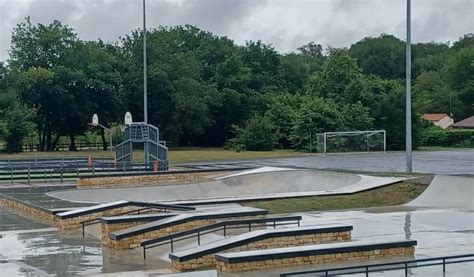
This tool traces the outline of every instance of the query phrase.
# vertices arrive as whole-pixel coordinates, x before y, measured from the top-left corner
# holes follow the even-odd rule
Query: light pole
[[[412,124],[411,113],[411,0],[407,0],[406,29],[406,91],[406,171],[410,173],[412,172]]]
[[[144,122],[148,124],[147,105],[147,71],[146,44],[146,23],[145,0],[143,0],[143,86],[144,92],[143,90],[144,98]]]
[[[147,38],[146,29],[146,9],[145,0],[143,0],[143,86],[144,92],[143,90],[144,98],[144,120],[145,124],[148,124],[147,103],[147,60],[146,49],[147,51],[146,42],[146,36]],[[149,142],[145,141],[144,146],[144,157],[146,166],[148,167],[148,143]],[[145,127],[148,128],[148,126]]]

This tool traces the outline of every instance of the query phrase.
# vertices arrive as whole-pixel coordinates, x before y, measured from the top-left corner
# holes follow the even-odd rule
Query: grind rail
[[[473,254],[469,254],[450,256],[446,256],[411,260],[385,263],[370,264],[360,265],[358,266],[342,267],[314,270],[293,272],[281,273],[279,277],[301,276],[299,275],[310,276],[336,276],[340,275],[365,274],[366,277],[371,273],[386,271],[404,270],[406,276],[408,277],[409,269],[416,268],[436,266],[442,265],[443,274],[446,272],[446,265],[451,264],[474,262],[474,252]]]
[[[191,238],[197,237],[198,246],[200,243],[200,239],[202,235],[219,231],[224,231],[224,238],[227,234],[227,231],[233,229],[239,229],[248,228],[248,232],[252,231],[252,227],[265,227],[272,226],[275,228],[280,225],[296,224],[300,227],[301,216],[287,216],[283,217],[262,218],[226,221],[216,223],[186,231],[180,232],[157,238],[144,241],[141,244],[143,251],[143,256],[146,260],[146,250],[152,248],[168,244],[170,244],[172,254],[174,251],[174,243],[180,241]]]

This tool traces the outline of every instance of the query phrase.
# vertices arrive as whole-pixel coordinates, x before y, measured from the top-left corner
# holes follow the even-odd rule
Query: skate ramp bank
[[[276,167],[274,171],[258,172],[247,174],[243,171],[242,174],[234,174],[217,179],[228,188],[241,191],[248,194],[275,193],[282,193],[308,191],[322,191],[333,190],[359,182],[362,178],[358,175],[310,170],[296,170],[292,169],[282,170]],[[265,166],[262,170],[266,170]]]
[[[451,176],[445,175],[436,175],[426,190],[418,197],[405,205],[407,206],[420,207],[451,208],[474,210],[474,177]]]
[[[188,184],[177,184],[139,187],[98,189],[67,190],[50,192],[50,196],[69,201],[89,203],[102,203],[120,200],[177,203],[192,203],[196,204],[204,203],[232,202],[250,200],[267,199],[319,195],[339,194],[352,193],[398,182],[405,178],[385,178],[343,173],[330,172],[311,170],[287,169],[283,170],[279,168],[272,171],[265,167],[262,172],[253,170],[227,176],[207,182]]]

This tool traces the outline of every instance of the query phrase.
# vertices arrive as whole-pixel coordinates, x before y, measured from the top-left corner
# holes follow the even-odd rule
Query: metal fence
[[[34,182],[63,182],[69,180],[74,180],[79,177],[83,177],[99,175],[109,175],[129,173],[147,173],[152,172],[156,169],[163,171],[169,165],[162,163],[156,168],[153,162],[147,164],[143,162],[124,163],[116,162],[112,159],[108,158],[95,158],[91,159],[82,157],[62,158],[53,157],[51,158],[44,158],[0,160],[0,182],[11,184],[21,182],[29,183]]]
[[[77,150],[101,150],[103,149],[103,145],[101,142],[97,143],[93,142],[80,142],[75,144]],[[26,145],[22,145],[22,151],[25,152],[37,152],[41,151],[40,146],[37,144],[24,144]],[[56,151],[69,151],[70,144],[68,143],[62,143],[55,145],[55,146],[53,150]],[[0,145],[0,151],[4,151],[5,149],[5,145]],[[109,147],[109,145],[106,146]]]
[[[281,273],[279,277],[302,276],[334,276],[343,275],[364,274],[368,276],[372,273],[390,271],[398,271],[402,270],[405,272],[405,276],[408,276],[409,270],[415,268],[438,266],[442,267],[443,275],[446,271],[447,265],[461,263],[474,262],[474,254],[466,254],[464,255],[447,256],[419,259],[415,259],[407,261],[402,261],[386,263],[369,264],[356,266],[333,268],[314,270],[294,272],[285,273]]]

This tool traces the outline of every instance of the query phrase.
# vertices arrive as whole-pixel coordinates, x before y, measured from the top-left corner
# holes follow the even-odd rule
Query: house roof
[[[469,117],[452,125],[452,127],[461,128],[474,128],[474,116],[470,116],[472,117]]]
[[[445,117],[448,116],[448,117],[450,116],[446,113],[427,113],[422,115],[423,119],[430,121],[439,121]]]

